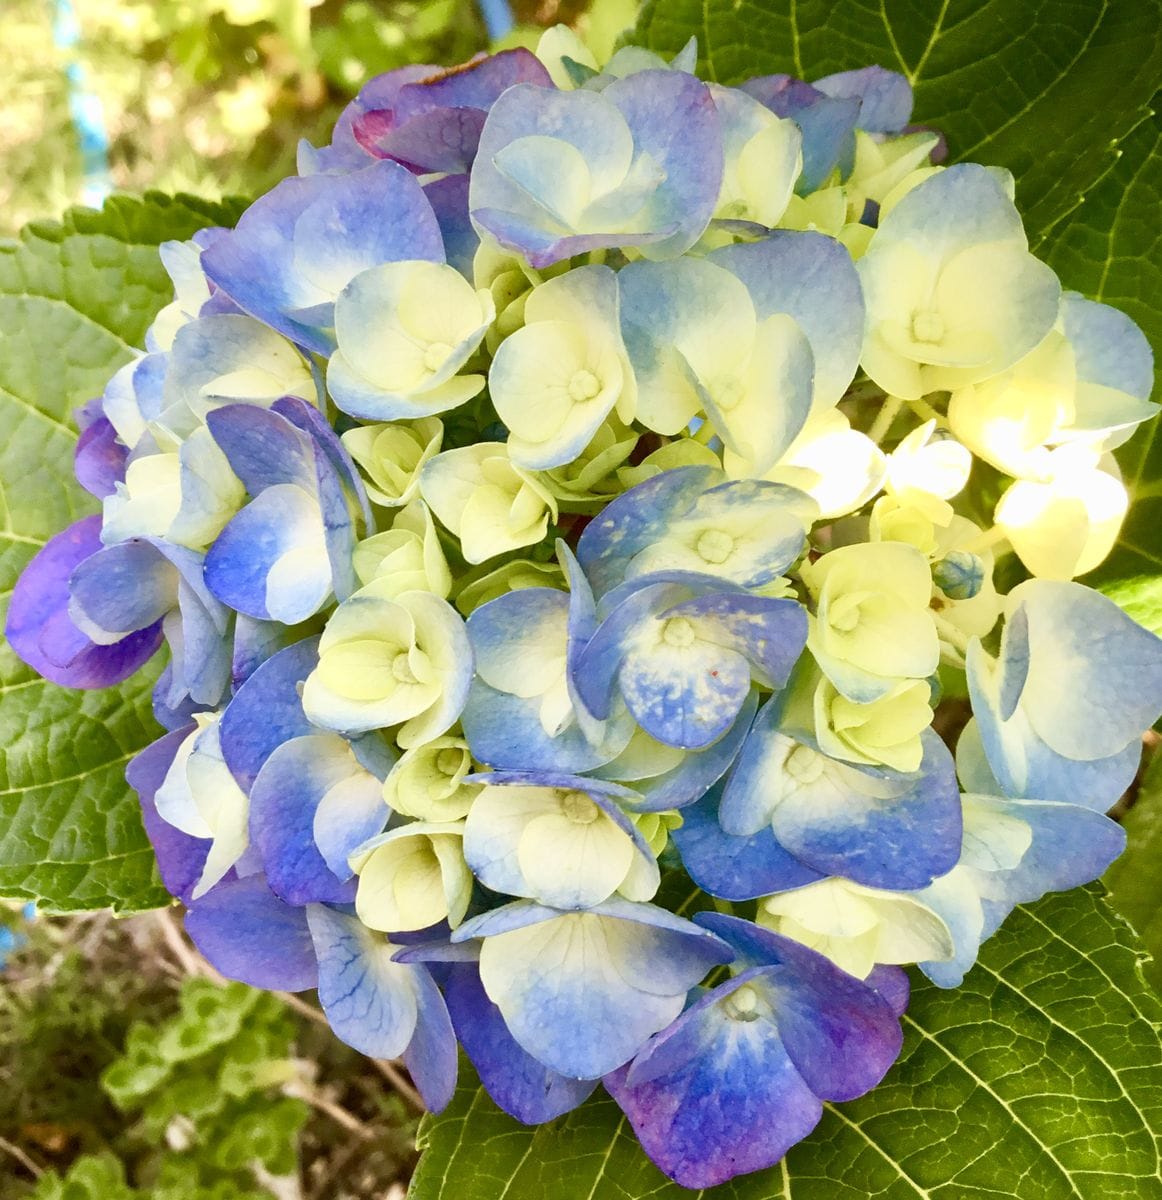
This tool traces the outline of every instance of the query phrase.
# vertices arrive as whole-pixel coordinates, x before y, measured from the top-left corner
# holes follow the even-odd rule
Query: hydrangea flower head
[[[327,147],[300,147],[300,173],[256,200],[235,226],[162,247],[176,291],[134,357],[80,413],[75,475],[102,509],[46,541],[13,589],[5,633],[17,655],[52,682],[81,689],[118,685],[166,646],[153,709],[166,731],[128,766],[166,888],[186,906],[187,931],[224,975],[276,991],[315,989],[334,1033],[363,1054],[402,1059],[431,1109],[450,1102],[461,1045],[496,1103],[525,1123],[554,1120],[604,1087],[658,1167],[683,1186],[704,1189],[777,1162],[823,1114],[878,1085],[899,1052],[909,964],[954,989],[1014,906],[1099,877],[1125,841],[1106,813],[1137,772],[1143,732],[1162,712],[1162,641],[1082,581],[1113,547],[1130,499],[1112,454],[1153,416],[1151,349],[1128,316],[1068,291],[1030,250],[1006,172],[970,162],[943,167],[940,135],[914,126],[909,82],[876,66],[807,81],[767,75],[734,88],[698,79],[695,44],[670,61],[626,45],[604,64],[562,27],[530,50],[507,50],[449,70],[409,65],[370,81],[342,115]]]

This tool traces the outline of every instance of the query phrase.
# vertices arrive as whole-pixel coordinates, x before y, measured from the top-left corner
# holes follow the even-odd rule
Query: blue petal
[[[234,471],[252,497],[259,495],[265,488],[293,482],[308,491],[314,488],[315,470],[310,440],[280,413],[247,404],[232,404],[208,413],[206,421],[215,441],[222,450]]]
[[[717,815],[722,788],[718,785],[696,804],[683,810],[683,825],[671,832],[686,871],[698,886],[713,895],[727,900],[745,900],[806,885],[824,876],[798,860],[780,845],[768,827],[749,837],[732,836],[722,829]]]
[[[135,539],[104,548],[79,563],[69,579],[73,619],[91,636],[99,636],[106,644],[129,633],[146,628],[159,620],[176,604],[177,574],[151,544]]]
[[[595,771],[598,776],[630,784],[642,798],[631,806],[636,812],[657,812],[683,808],[701,798],[722,776],[735,760],[750,728],[757,705],[757,693],[753,688],[736,720],[722,737],[703,750],[687,751],[678,765],[660,775],[645,779],[636,779],[633,772],[627,775],[616,760]]]
[[[494,104],[485,123],[471,177],[470,202],[473,219],[507,247],[522,254],[539,268],[598,246],[638,246],[647,256],[676,257],[690,247],[706,228],[718,196],[723,168],[722,143],[713,102],[706,86],[688,74],[666,71],[644,71],[609,85],[601,94],[585,90],[559,92],[522,83],[507,89]],[[553,214],[553,179],[538,179],[525,162],[500,170],[507,148],[531,138],[550,138],[570,144],[587,161],[608,159],[610,141],[628,126],[636,163],[649,162],[657,169],[657,184],[645,195],[628,184],[615,185],[605,198],[607,208],[623,199],[625,230],[613,233],[595,232],[608,226],[608,219],[595,221],[593,228],[571,226]],[[684,131],[680,140],[673,137],[675,126]]]
[[[416,976],[426,968],[401,964],[391,960],[394,948],[384,937],[367,929],[360,921],[320,904],[309,904],[305,911],[318,963],[318,998],[332,1029],[342,1041],[372,1058],[398,1058],[408,1046],[416,1030],[418,1002]]]
[[[661,643],[656,646],[633,646],[626,654],[618,675],[621,693],[632,715],[644,730],[659,741],[682,749],[701,749],[721,737],[737,718],[750,691],[751,667],[741,655],[729,649],[702,643],[694,647],[673,648]]]
[[[782,687],[786,682],[806,643],[808,624],[805,608],[796,600],[724,593],[696,597],[676,605],[661,614],[666,618],[682,616],[693,619],[701,633],[718,645],[729,648],[746,657],[756,670],[758,681],[769,687]]]
[[[702,494],[721,481],[721,474],[713,468],[694,466],[666,471],[638,485],[612,501],[585,528],[577,545],[577,557],[597,595],[601,596],[624,581],[631,561],[639,552],[657,541],[673,517],[687,512]]]
[[[1054,800],[1062,797],[1102,811],[1115,801],[1133,776],[1140,756],[1139,733],[1152,722],[1162,704],[1162,641],[1136,624],[1110,600],[1078,584],[1032,579],[1013,591],[1014,609],[1006,623],[999,662],[994,665],[977,641],[970,646],[967,658],[969,691],[989,765],[1006,792],[1014,797]],[[1060,662],[1070,663],[1070,687],[1059,686]]]
[[[317,964],[304,909],[285,904],[273,895],[262,876],[255,875],[219,884],[189,908],[184,926],[204,957],[225,976],[256,987],[274,990],[301,991],[318,986]]]
[[[204,251],[201,262],[206,276],[248,312],[311,351],[330,353],[330,309],[339,291],[360,270],[386,262],[414,259],[444,262],[443,245],[438,223],[419,183],[405,168],[385,160],[345,175],[318,175],[285,179],[243,213],[234,231]]]
[[[748,287],[759,321],[779,312],[794,317],[809,341],[814,359],[814,409],[832,406],[843,396],[856,373],[863,344],[865,310],[859,278],[848,250],[837,240],[814,232],[774,231],[758,242],[741,243],[715,250],[707,259],[731,271]]]
[[[718,939],[697,937],[697,927],[652,905],[609,900],[587,913],[564,913],[526,902],[509,905],[466,922],[453,936],[458,942],[472,936],[486,937],[481,952],[481,978],[518,1044],[548,1067],[574,1078],[597,1078],[627,1061],[650,1036],[680,1014],[687,992],[714,964],[728,959],[730,953]]]
[[[322,515],[315,497],[294,484],[270,486],[231,519],[205,557],[205,579],[217,599],[244,614],[258,619],[275,619],[293,625],[315,614],[332,592],[332,572],[327,550]],[[282,557],[298,550],[314,551],[315,559],[310,570],[303,571],[290,578],[282,571],[276,590],[271,588],[269,576]]]
[[[415,979],[417,994],[417,1019],[415,1032],[403,1056],[403,1060],[428,1110],[437,1113],[447,1106],[454,1093],[458,1070],[456,1038],[444,999],[427,970],[419,967]]]
[[[499,1010],[488,997],[480,981],[478,966],[474,963],[454,964],[448,972],[444,992],[454,1029],[490,1097],[506,1112],[524,1124],[541,1124],[575,1108],[593,1092],[597,1081],[571,1079],[545,1066],[522,1048],[512,1037]]]
[[[900,133],[912,118],[913,94],[907,79],[900,74],[875,65],[833,74],[814,81],[812,86],[832,98],[855,98],[862,101],[856,127],[872,133]]]
[[[254,672],[257,668],[279,651],[302,640],[310,632],[301,626],[287,626],[280,622],[259,620],[237,613],[235,621],[232,663],[231,669],[235,688],[240,687]]]
[[[849,170],[854,154],[854,131],[859,121],[861,102],[856,96],[829,96],[809,85],[785,75],[773,75],[747,80],[741,88],[780,116],[793,118],[802,131],[803,166],[795,191],[803,196],[820,188],[834,169]]]
[[[490,688],[476,677],[459,720],[474,757],[479,761],[495,768],[539,770],[559,770],[577,774],[599,767],[620,753],[632,733],[632,721],[611,719],[611,737],[597,746],[591,744],[578,724],[574,723],[554,737],[545,732],[539,718],[540,698],[525,699]]]
[[[331,468],[329,473],[336,477],[339,490],[352,500],[365,526],[370,529],[373,525],[373,518],[367,493],[358,469],[349,453],[325,416],[314,405],[289,395],[274,402],[272,410],[285,418],[312,439],[316,462],[316,481],[322,488],[323,460]]]
[[[838,763],[815,779],[792,784],[783,764],[802,739],[794,739],[780,729],[781,707],[770,701],[759,715],[726,785],[722,803],[723,823],[732,833],[743,834],[769,824],[777,840],[800,861],[825,875],[841,874],[867,886],[894,889],[921,888],[953,867],[959,858],[961,841],[961,802],[952,758],[940,738],[930,730],[923,731],[924,758],[918,771],[910,774]],[[818,754],[818,746],[808,742],[808,749]]]
[[[263,764],[276,747],[290,739],[319,731],[307,719],[302,709],[300,687],[318,662],[318,638],[309,638],[279,651],[257,668],[236,693],[224,712],[220,724],[220,740],[224,759],[243,790],[249,790]]]
[[[252,840],[260,852],[271,889],[288,903],[351,902],[355,895],[346,855],[384,828],[389,814],[382,798],[382,783],[359,766],[344,738],[323,733],[295,738],[276,748],[260,770],[251,789],[250,827]]]
[[[1029,580],[1010,593],[1012,603],[1024,606],[1028,628],[1029,666],[1020,704],[1040,738],[1059,754],[1073,759],[1108,757],[1139,736],[1162,713],[1162,640],[1132,620],[1114,601],[1080,584],[1046,580]],[[1069,687],[1060,687],[1058,662],[1068,663]]]
[[[1074,355],[1078,380],[1119,390],[1142,401],[1148,400],[1154,387],[1153,354],[1149,343],[1140,329],[1127,315],[1115,308],[1088,300],[1074,292],[1063,295],[1062,316],[1064,331]]]
[[[1125,847],[1126,835],[1123,827],[1101,814],[1074,804],[1031,801],[994,801],[997,806],[1026,822],[1032,830],[1034,840],[1016,868],[999,876],[1004,900],[1012,904],[1030,903],[1050,891],[1067,891],[1099,878]]]

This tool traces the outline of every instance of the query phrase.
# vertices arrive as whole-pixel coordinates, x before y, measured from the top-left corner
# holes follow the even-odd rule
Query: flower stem
[[[905,403],[901,398],[893,396],[885,396],[879,411],[867,433],[868,438],[878,444],[888,432],[896,417]]]

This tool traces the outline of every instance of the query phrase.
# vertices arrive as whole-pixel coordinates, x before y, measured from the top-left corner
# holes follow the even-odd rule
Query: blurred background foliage
[[[636,0],[516,0],[511,7],[516,27],[499,42],[490,42],[482,6],[474,0],[0,0],[0,35],[7,75],[0,115],[0,236],[11,236],[30,219],[54,216],[83,199],[88,165],[74,111],[81,107],[81,124],[103,128],[107,138],[108,185],[119,191],[185,191],[209,198],[259,194],[293,171],[298,139],[323,142],[342,107],[369,77],[410,62],[455,63],[499,45],[534,44],[542,29],[563,20],[575,25],[600,54],[635,17]]]
[[[401,1200],[415,1161],[414,1137],[421,1108],[405,1078],[390,1067],[379,1068],[331,1036],[320,1013],[306,999],[261,992],[214,977],[185,940],[172,910],[118,920],[106,913],[67,918],[36,917],[11,905],[0,909],[0,925],[14,936],[0,979],[0,1200],[367,1200]]]

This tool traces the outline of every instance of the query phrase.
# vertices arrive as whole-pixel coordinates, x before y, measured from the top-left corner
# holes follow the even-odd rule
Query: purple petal
[[[764,989],[769,990],[780,1035],[795,1066],[814,1093],[824,1099],[839,1101],[862,1095],[877,1084],[895,1060],[902,1045],[902,1033],[892,1005],[872,987],[847,974],[823,956],[794,941],[743,920],[717,913],[700,913],[696,921],[742,951],[761,947],[766,959],[779,961],[771,970],[762,972]]]
[[[447,263],[469,279],[473,279],[473,261],[480,239],[470,219],[468,204],[469,178],[467,174],[445,176],[425,185],[424,190],[436,216],[444,241]]]
[[[145,828],[156,855],[162,882],[171,894],[186,903],[202,875],[210,844],[210,840],[194,838],[180,831],[159,816],[154,801],[154,795],[166,776],[177,750],[194,726],[190,725],[165,735],[142,750],[130,761],[126,769],[126,780],[139,796]]]
[[[124,481],[128,449],[118,438],[112,424],[103,416],[99,416],[85,428],[78,439],[74,456],[74,472],[78,482],[89,492],[100,500],[114,493],[116,483]]]
[[[111,645],[98,645],[78,630],[68,615],[69,597],[68,580],[78,565],[103,548],[100,539],[101,517],[96,515],[84,518],[52,538],[30,561],[14,587],[4,633],[17,656],[48,680],[66,687],[97,689],[117,684],[139,669],[156,651],[163,639],[160,621]]]
[[[670,1177],[687,1188],[711,1188],[736,1175],[771,1166],[816,1126],[822,1114],[822,1105],[799,1074],[782,1043],[768,1008],[760,1004],[751,1020],[731,1017],[731,994],[753,982],[742,974],[703,997],[649,1044],[633,1063],[604,1078],[605,1086],[628,1117],[646,1153]]]
[[[884,998],[895,1015],[899,1017],[906,1011],[910,997],[910,983],[907,973],[900,967],[881,964],[877,964],[864,982],[873,988]]]
[[[306,918],[306,910],[283,903],[271,891],[260,874],[219,884],[189,908],[185,921],[186,930],[204,957],[223,975],[255,987],[274,990],[301,991],[318,986],[317,961]]]

